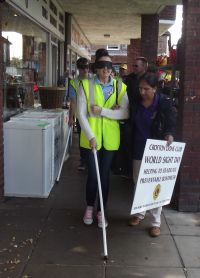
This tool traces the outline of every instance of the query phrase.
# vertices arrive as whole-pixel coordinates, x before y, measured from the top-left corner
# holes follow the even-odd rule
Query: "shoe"
[[[97,215],[98,225],[99,228],[103,228],[102,215],[103,214],[99,211]],[[105,227],[109,226],[108,225],[108,223],[106,219],[105,220]]]
[[[87,206],[85,212],[83,219],[83,222],[87,225],[91,225],[93,222],[93,207],[91,206]]]
[[[87,170],[86,169],[86,168],[85,164],[81,163],[80,164],[78,167],[78,170],[81,171]]]
[[[149,233],[151,237],[156,237],[160,236],[160,227],[152,227],[149,229]]]
[[[140,217],[134,216],[131,218],[130,219],[128,223],[129,226],[136,226],[140,223],[142,219],[138,218]]]

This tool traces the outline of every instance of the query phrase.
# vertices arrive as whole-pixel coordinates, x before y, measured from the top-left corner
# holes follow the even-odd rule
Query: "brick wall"
[[[142,15],[141,17],[142,21],[141,30],[141,56],[142,56],[146,57],[149,62],[156,62],[157,56],[158,41],[159,21],[159,17],[156,13],[155,15]]]
[[[176,6],[166,6],[161,12],[159,15],[159,18],[162,19],[171,20],[175,20],[176,16]]]
[[[178,138],[184,142],[186,142],[186,148],[180,170],[179,178],[175,192],[175,198],[177,206],[180,211],[200,211],[200,80],[199,76],[200,68],[200,26],[199,22],[200,14],[200,0],[187,0],[183,1],[184,6],[183,17],[182,57],[181,66],[181,88],[178,121]]]
[[[2,74],[3,70],[2,65],[3,67],[2,61],[3,63],[3,51],[1,37],[2,26],[1,21],[2,16],[1,11],[2,10],[1,7],[2,4],[0,2],[0,200],[4,199],[3,198],[4,192],[3,190],[4,186],[4,165],[3,160],[4,162],[3,153],[3,93],[2,86],[3,76]]]
[[[141,39],[131,39],[130,41],[130,45],[128,45],[127,54],[127,59],[128,71],[129,73],[132,72],[133,69],[132,66],[134,64],[135,60],[138,56],[141,56]]]

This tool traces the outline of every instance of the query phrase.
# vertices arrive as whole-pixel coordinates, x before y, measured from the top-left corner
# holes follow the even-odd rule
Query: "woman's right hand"
[[[90,146],[92,150],[95,149],[97,149],[97,145],[95,137],[93,137],[89,142]]]

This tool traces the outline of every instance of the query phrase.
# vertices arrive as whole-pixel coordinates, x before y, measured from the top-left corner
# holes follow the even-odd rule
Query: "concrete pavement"
[[[103,247],[102,232],[97,226],[96,222],[87,228],[82,221],[85,204],[85,190],[86,173],[76,171],[79,161],[76,137],[70,158],[64,165],[59,184],[55,185],[48,199],[16,198],[8,198],[0,206],[0,278],[47,278],[136,278],[200,278],[200,213],[180,213],[165,206],[162,215],[161,237],[152,239],[148,234],[149,221],[148,214],[138,227],[131,227],[127,226],[132,199],[132,188],[130,180],[126,180],[118,176],[111,176],[111,187],[108,205],[108,219],[109,225],[107,229],[108,253],[109,259],[106,265],[102,258]]]

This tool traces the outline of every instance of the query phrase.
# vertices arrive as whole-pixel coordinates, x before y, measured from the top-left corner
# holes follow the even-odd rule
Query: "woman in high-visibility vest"
[[[77,107],[77,113],[81,127],[81,133],[80,146],[87,149],[88,176],[86,186],[86,201],[87,205],[83,220],[86,225],[90,225],[93,223],[94,209],[95,203],[97,196],[97,191],[98,187],[94,157],[92,150],[97,149],[98,160],[99,164],[101,182],[104,208],[106,207],[109,189],[109,176],[112,160],[115,153],[118,149],[120,144],[120,133],[119,120],[129,118],[128,99],[126,89],[126,85],[122,82],[119,83],[111,77],[112,67],[112,62],[107,50],[103,49],[96,50],[96,58],[95,62],[96,76],[91,79],[83,80],[79,88]],[[98,226],[102,228],[102,215],[100,209],[100,204],[98,199],[97,208],[97,214]],[[108,224],[106,220],[106,227]]]

